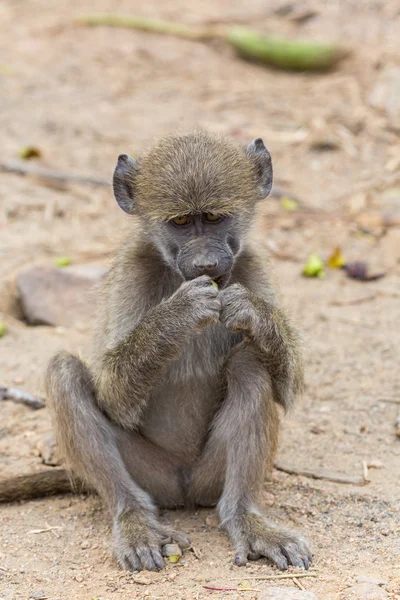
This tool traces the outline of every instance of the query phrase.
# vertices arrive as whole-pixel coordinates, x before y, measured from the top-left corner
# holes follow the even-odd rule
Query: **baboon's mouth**
[[[228,272],[213,279],[218,286],[219,289],[223,289],[227,284],[230,278],[230,272]]]

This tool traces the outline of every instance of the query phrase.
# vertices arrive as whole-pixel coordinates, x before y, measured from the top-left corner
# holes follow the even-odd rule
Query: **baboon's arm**
[[[180,356],[184,342],[195,329],[199,329],[218,320],[220,303],[217,297],[218,293],[209,277],[204,276],[182,284],[172,296],[150,309],[133,329],[113,348],[106,350],[95,370],[95,383],[97,402],[113,421],[125,427],[133,429],[138,426],[142,412],[154,387],[162,382],[162,377],[170,363]]]
[[[303,372],[299,342],[297,334],[285,314],[272,299],[263,297],[251,291],[239,284],[234,284],[222,292],[220,296],[222,305],[221,319],[230,330],[246,330],[249,339],[258,349],[262,361],[269,373],[272,383],[274,399],[286,409],[292,405],[296,393],[301,390],[303,382]]]

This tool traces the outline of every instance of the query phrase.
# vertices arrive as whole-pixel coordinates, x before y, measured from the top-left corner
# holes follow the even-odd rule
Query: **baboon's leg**
[[[91,374],[85,365],[76,357],[66,354],[59,354],[50,363],[47,378],[48,396],[60,449],[68,464],[76,475],[95,488],[106,502],[113,517],[115,552],[120,563],[127,568],[134,569],[146,568],[154,570],[163,566],[159,545],[166,535],[165,529],[158,522],[151,494],[160,502],[165,497],[168,504],[179,504],[183,501],[180,496],[179,476],[172,463],[149,443],[143,442],[138,434],[124,432],[112,424],[100,411],[96,405]],[[128,452],[132,455],[128,470],[123,458]]]
[[[257,508],[257,498],[267,470],[271,468],[277,445],[279,417],[273,398],[270,378],[256,351],[251,344],[245,343],[235,348],[226,365],[226,397],[215,418],[210,436],[202,459],[193,474],[190,498],[200,504],[207,503],[219,494],[218,510],[222,524],[228,532],[235,547],[235,562],[240,565],[246,563],[248,558],[255,558],[261,555],[269,557],[281,568],[287,568],[288,564],[307,567],[311,556],[306,542],[298,534],[277,526],[265,519]]]

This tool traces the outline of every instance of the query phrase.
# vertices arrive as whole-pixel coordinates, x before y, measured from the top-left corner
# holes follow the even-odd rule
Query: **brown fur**
[[[139,212],[151,218],[159,220],[167,220],[179,215],[189,214],[195,211],[231,214],[239,210],[251,210],[255,203],[254,188],[254,165],[246,153],[243,147],[233,140],[214,134],[199,131],[179,136],[170,136],[159,141],[139,160],[140,172],[136,180],[137,204]],[[237,191],[232,199],[232,189]],[[148,198],[153,199],[149,206]]]
[[[77,489],[82,489],[81,484],[76,481],[72,482],[70,474],[64,469],[50,469],[45,471],[23,475],[1,480],[0,483],[0,502],[12,502],[18,500],[23,500],[52,495],[70,492]]]

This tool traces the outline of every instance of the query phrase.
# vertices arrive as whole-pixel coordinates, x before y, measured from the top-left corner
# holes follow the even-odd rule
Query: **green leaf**
[[[286,196],[282,196],[280,200],[280,205],[283,210],[288,211],[295,211],[298,207],[298,203],[294,200]]]
[[[1,338],[6,334],[7,330],[7,329],[6,325],[4,321],[0,321],[0,338]]]
[[[69,257],[65,256],[60,256],[59,258],[58,256],[55,262],[56,266],[61,267],[69,266],[71,264],[71,260]]]
[[[321,258],[315,253],[310,255],[310,256],[303,270],[303,275],[309,277],[314,277],[323,278],[325,274],[324,271],[324,264]]]

